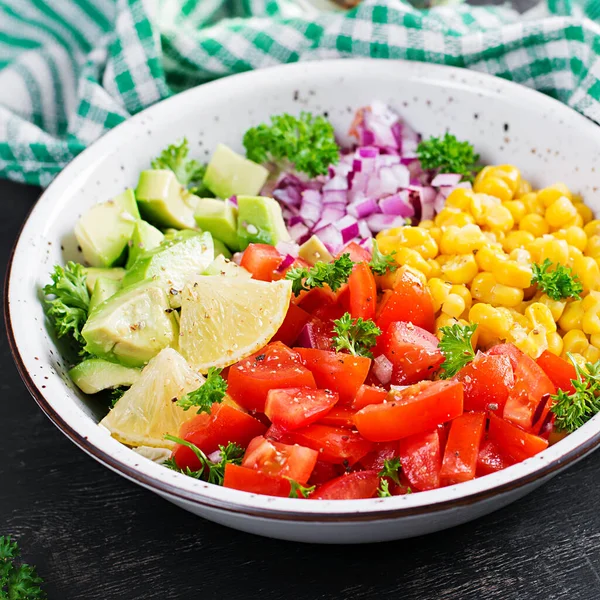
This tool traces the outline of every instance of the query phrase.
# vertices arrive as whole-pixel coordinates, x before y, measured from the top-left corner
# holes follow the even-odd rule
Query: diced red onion
[[[352,203],[347,206],[347,213],[351,215],[357,219],[362,219],[378,211],[378,207],[377,202],[373,199],[364,197]]]
[[[234,253],[232,257],[232,260],[235,264],[240,265],[242,259],[243,253],[244,252],[236,252],[238,253]]]
[[[283,255],[290,255],[294,258],[298,257],[299,249],[298,244],[292,241],[286,241],[280,240],[275,246],[278,252]]]
[[[402,190],[398,193],[382,198],[379,202],[379,207],[384,215],[398,215],[404,217],[412,217],[415,211],[409,200],[409,190]]]
[[[281,273],[294,263],[295,259],[295,257],[289,254],[286,254],[283,260],[277,268],[277,271]]]
[[[237,207],[238,205],[237,198],[238,197],[234,195],[230,197],[229,196],[228,200],[230,203]]]
[[[362,158],[376,158],[379,154],[379,149],[375,147],[369,146],[364,146],[359,148],[358,149],[358,156]]]
[[[405,226],[406,222],[405,217],[393,215],[374,214],[367,217],[366,221],[371,231],[377,233],[383,230],[393,228]]]
[[[295,342],[296,347],[310,348],[314,348],[318,347],[318,344],[315,335],[313,323],[309,322],[302,329]]]
[[[296,243],[302,243],[306,240],[304,239],[309,233],[309,228],[303,223],[298,223],[288,228],[288,232],[290,236]]]
[[[287,221],[288,226],[293,226],[299,223],[303,223],[303,219],[299,214],[294,216],[290,216],[288,220]]]
[[[348,189],[348,184],[345,172],[343,175],[336,175],[327,182],[323,187],[324,197],[324,201],[326,201],[327,194],[331,194],[331,192],[344,191]]]
[[[463,175],[451,173],[441,173],[436,175],[431,182],[431,185],[435,187],[452,186],[456,186],[460,181]]]
[[[345,215],[336,225],[336,226],[342,235],[342,239],[344,244],[348,243],[351,240],[359,235],[359,230],[358,223],[355,218],[349,215]]]
[[[373,364],[373,371],[375,375],[379,380],[384,385],[388,384],[392,377],[393,365],[387,358],[387,357],[383,354],[374,359]]]
[[[332,254],[337,254],[344,244],[341,232],[332,224],[329,224],[313,232],[318,237]]]
[[[360,237],[366,239],[368,239],[372,238],[372,233],[370,229],[365,220],[360,220],[358,223],[359,233]]]

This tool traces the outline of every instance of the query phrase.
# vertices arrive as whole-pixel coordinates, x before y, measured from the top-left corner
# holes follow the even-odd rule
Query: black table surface
[[[13,362],[3,326],[0,344],[0,535],[11,534],[19,542],[26,560],[36,565],[46,584],[49,600],[140,600],[169,599],[236,600],[396,598],[434,600],[506,600],[555,599],[598,600],[600,596],[600,452],[588,457],[524,499],[496,513],[460,527],[416,539],[365,546],[322,546],[276,541],[234,531],[189,514],[101,466],[68,441],[40,411],[22,383]],[[3,271],[21,225],[41,190],[0,180],[0,249]]]

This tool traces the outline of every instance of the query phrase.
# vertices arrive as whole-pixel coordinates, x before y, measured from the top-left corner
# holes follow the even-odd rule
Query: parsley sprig
[[[37,574],[35,568],[27,564],[23,563],[18,566],[15,562],[18,558],[20,553],[17,543],[12,541],[10,536],[0,536],[0,598],[8,600],[44,600],[46,595],[40,587],[43,581]]]
[[[179,468],[173,458],[169,459],[162,464],[170,469],[184,474],[197,479],[201,479],[214,484],[219,485],[223,485],[225,466],[229,464],[241,465],[242,460],[245,450],[237,444],[233,443],[229,443],[225,446],[219,445],[221,460],[218,462],[211,461],[202,450],[192,443],[172,435],[166,435],[164,439],[188,447],[195,455],[198,459],[201,465],[199,469],[194,471],[187,467],[184,469]]]
[[[45,300],[45,311],[59,338],[65,337],[72,339],[80,350],[85,343],[81,331],[87,320],[90,298],[86,283],[86,276],[84,267],[80,264],[69,261],[64,268],[59,265],[55,266],[51,275],[52,283],[45,286],[43,290],[45,295],[52,297]]]
[[[439,348],[444,355],[445,359],[441,366],[439,377],[443,379],[447,379],[452,377],[457,374],[460,370],[475,358],[475,354],[471,342],[471,338],[477,327],[475,323],[464,326],[457,323],[451,326],[440,327],[443,336],[439,343]]]
[[[389,490],[389,483],[387,479],[383,478],[380,479],[380,484],[377,490],[377,493],[378,497],[382,498],[387,497],[391,497],[392,495]]]
[[[314,288],[321,288],[328,284],[332,291],[337,291],[342,285],[348,281],[354,264],[350,257],[350,254],[344,253],[337,259],[330,263],[318,262],[312,267],[308,268],[304,267],[296,267],[289,269],[285,278],[292,281],[292,291],[296,297],[303,291],[307,291]]]
[[[206,166],[193,159],[188,158],[189,149],[187,139],[184,138],[179,144],[173,144],[164,149],[159,156],[151,161],[152,169],[162,169],[171,170],[175,175],[178,181],[192,193],[197,193],[201,191],[203,196],[208,191],[203,189],[202,181],[206,171]]]
[[[324,117],[302,112],[299,118],[288,114],[272,116],[270,125],[262,124],[247,131],[244,136],[243,141],[247,158],[260,164],[273,163],[278,167],[284,169],[288,168],[290,163],[295,167],[296,171],[305,173],[311,178],[326,174],[329,166],[338,162],[339,158],[339,148],[336,142],[333,127]]]
[[[443,137],[432,137],[419,143],[417,149],[417,155],[424,170],[434,170],[440,173],[456,173],[462,175],[464,180],[472,181],[474,174],[477,170],[477,162],[480,156],[475,153],[472,145],[466,141],[460,141],[453,135],[447,132]]]
[[[397,271],[399,264],[394,260],[395,251],[387,255],[382,253],[379,249],[377,241],[374,239],[372,243],[372,258],[369,265],[374,274],[385,275],[388,271],[393,272]]]
[[[371,319],[363,320],[362,318],[352,319],[351,314],[347,312],[341,317],[333,321],[334,326],[333,331],[336,335],[332,339],[336,351],[346,350],[351,354],[355,356],[364,356],[369,358],[373,358],[373,354],[370,350],[377,342],[377,338],[382,332]]]
[[[546,258],[542,264],[533,263],[532,268],[533,274],[531,284],[537,284],[538,288],[552,299],[557,301],[568,298],[580,299],[580,295],[583,290],[583,287],[577,276],[573,274],[570,268],[560,264],[555,264]]]
[[[193,407],[198,407],[197,414],[204,412],[209,414],[213,404],[222,402],[227,390],[227,383],[220,374],[223,370],[220,368],[211,367],[208,372],[206,380],[199,388],[182,396],[182,398],[177,401],[177,405],[186,411]]]
[[[294,480],[290,478],[291,489],[289,495],[290,498],[308,498],[314,491],[316,487],[315,485],[308,487],[306,487]]]
[[[377,492],[379,497],[391,497],[391,494],[389,490],[389,479],[400,486],[399,473],[401,466],[399,457],[395,457],[391,459],[385,459],[383,468],[378,474],[380,478],[380,484]]]
[[[580,427],[600,411],[600,361],[593,363],[586,363],[585,368],[581,367],[575,360],[571,353],[567,353],[568,357],[574,365],[578,378],[571,381],[575,391],[571,394],[559,389],[556,395],[550,396],[553,403],[551,410],[555,415],[555,428],[570,433]]]

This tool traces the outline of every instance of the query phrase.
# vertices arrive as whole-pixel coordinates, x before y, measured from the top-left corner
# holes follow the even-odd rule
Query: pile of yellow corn
[[[444,208],[432,221],[423,221],[416,227],[405,227],[382,231],[377,237],[379,248],[385,254],[394,252],[397,262],[420,272],[429,285],[436,312],[436,329],[458,322],[478,324],[474,341],[477,347],[483,349],[504,341],[511,342],[535,359],[545,350],[562,356],[571,351],[578,360],[594,362],[600,358],[600,220],[594,220],[591,210],[562,183],[535,192],[514,165],[486,166],[478,175],[471,190],[456,188],[448,197]],[[554,300],[531,286],[532,263],[541,263],[546,259],[570,267],[584,287],[580,300]]]

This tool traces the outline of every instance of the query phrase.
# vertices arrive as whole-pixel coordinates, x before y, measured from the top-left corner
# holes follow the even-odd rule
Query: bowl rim
[[[472,88],[483,83],[489,93],[510,95],[551,110],[580,130],[585,126],[590,137],[595,137],[600,147],[600,129],[594,128],[592,122],[560,102],[526,87],[486,74],[449,66],[398,60],[356,59],[334,59],[275,66],[235,75],[201,85],[166,99],[142,111],[105,134],[69,163],[33,205],[19,232],[9,257],[4,286],[4,316],[9,346],[19,372],[27,388],[43,412],[70,440],[95,459],[126,478],[163,495],[198,506],[251,516],[278,520],[344,522],[387,520],[406,516],[423,515],[475,504],[505,493],[512,492],[553,475],[588,454],[600,445],[600,415],[596,416],[571,436],[538,455],[502,471],[504,482],[473,486],[489,476],[454,486],[412,495],[384,499],[348,500],[343,503],[321,500],[301,504],[292,499],[257,495],[206,484],[154,465],[172,477],[173,484],[158,472],[153,475],[151,465],[132,466],[92,442],[68,422],[52,404],[34,380],[23,359],[12,323],[11,293],[16,255],[26,252],[24,234],[37,209],[51,201],[59,187],[94,162],[100,148],[112,146],[141,120],[196,94],[234,87],[245,80],[259,80],[279,75],[288,77],[333,71],[337,74],[352,76],[352,71],[382,68],[382,62],[388,69],[393,66],[408,77],[447,83],[460,77],[460,87]],[[547,461],[540,467],[532,467],[534,459]],[[424,500],[433,496],[441,497],[426,504]],[[566,443],[579,437],[583,438],[580,443]],[[556,447],[565,448],[565,452],[557,452]]]

